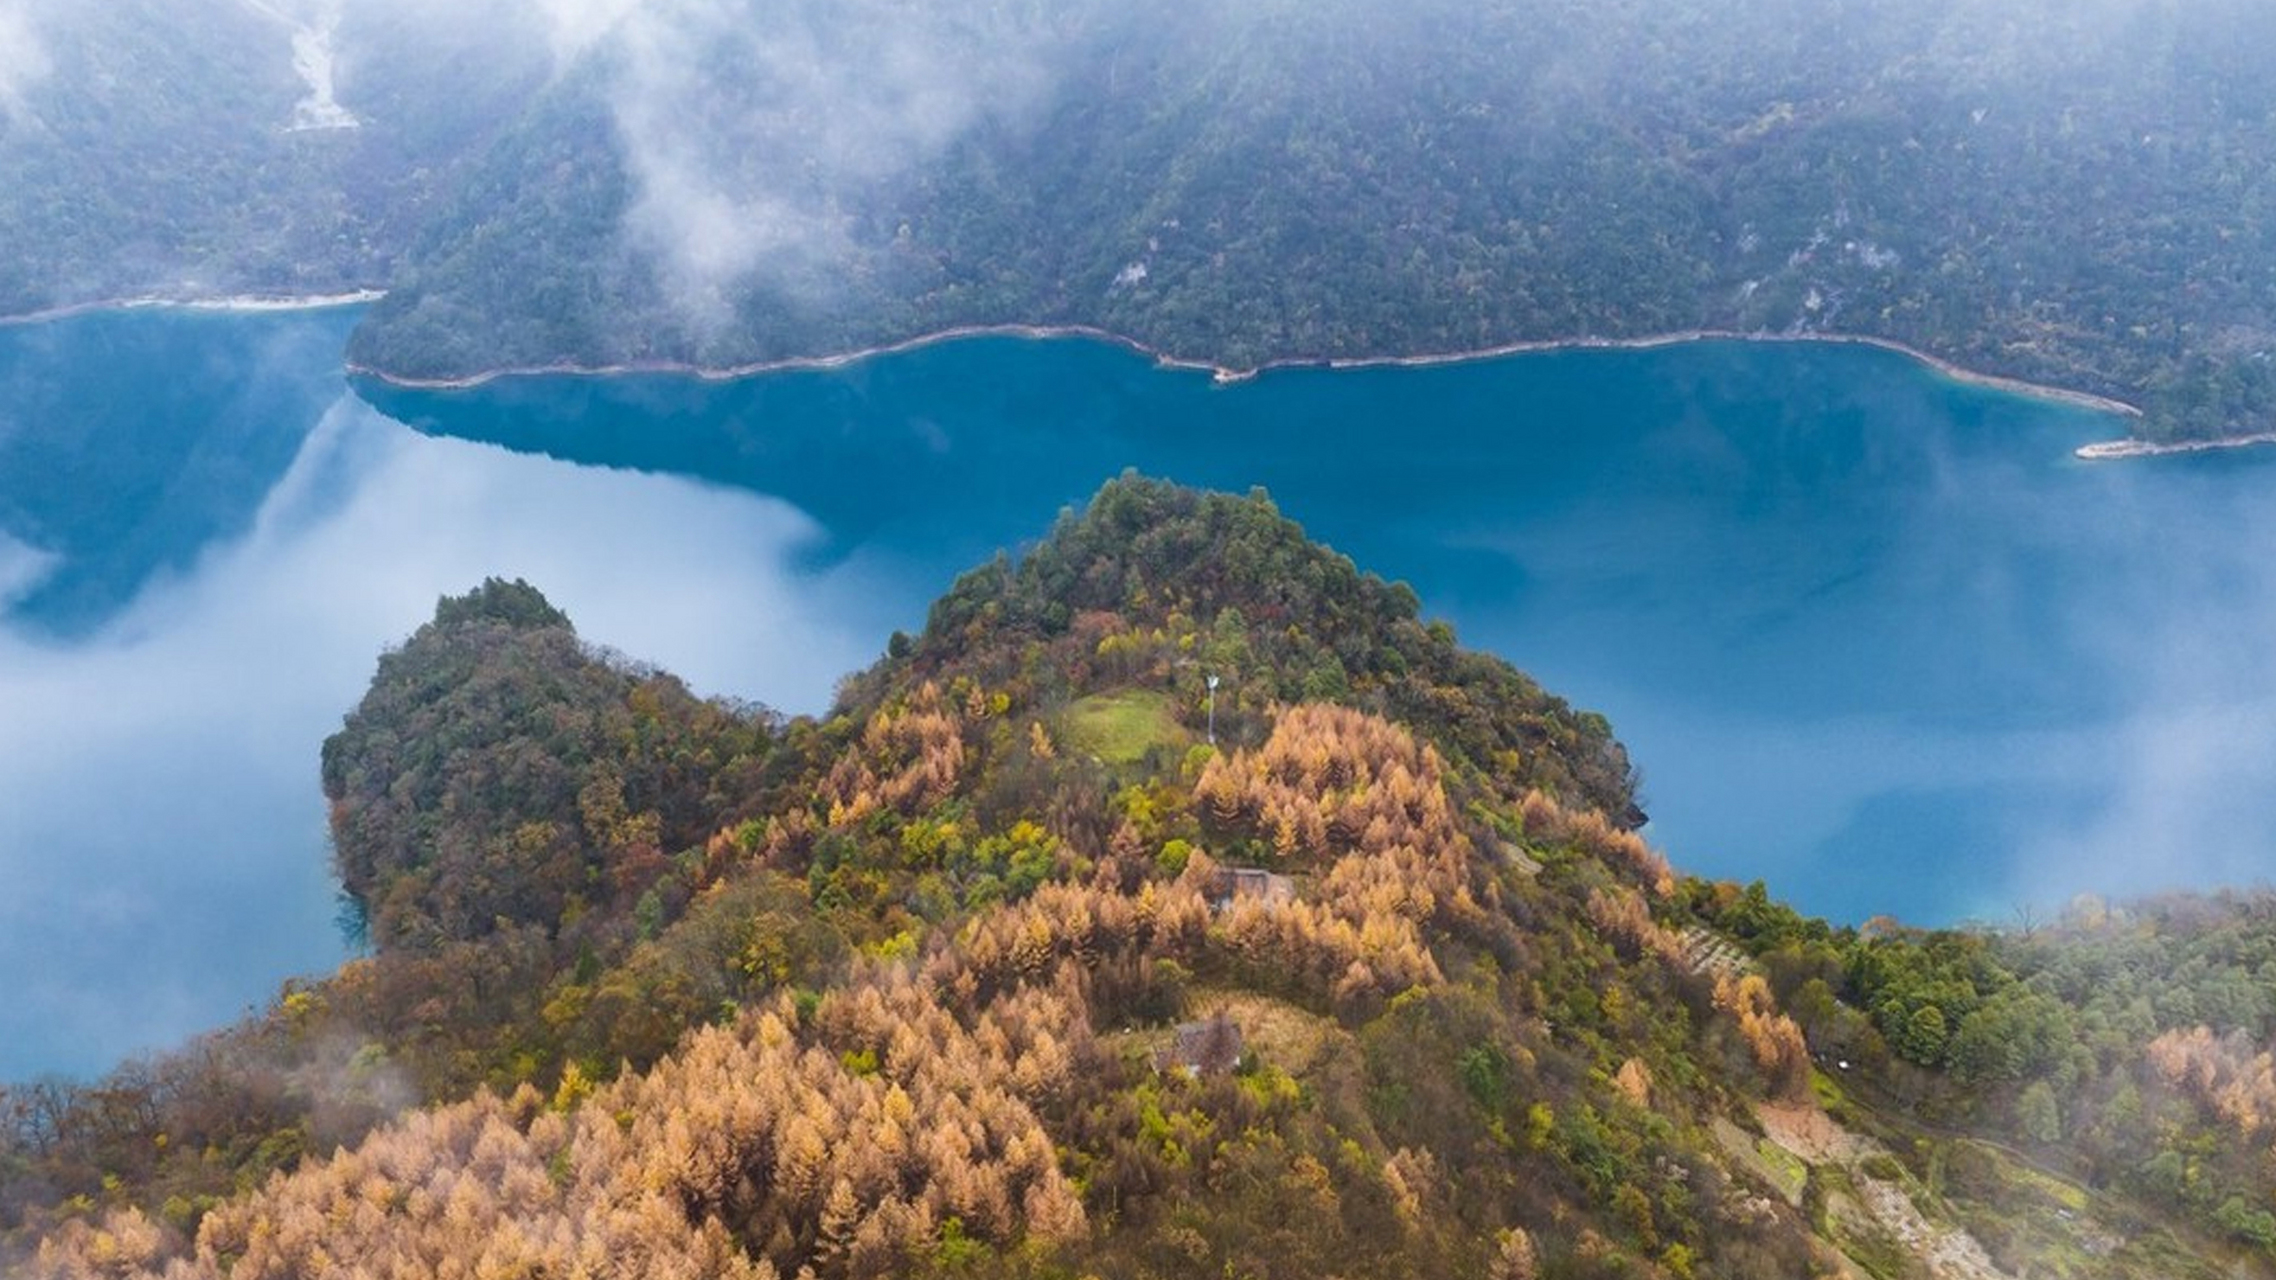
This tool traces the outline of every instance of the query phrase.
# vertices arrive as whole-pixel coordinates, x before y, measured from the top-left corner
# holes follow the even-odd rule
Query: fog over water
[[[697,688],[811,710],[875,644],[838,620],[864,617],[856,569],[794,573],[786,564],[816,533],[811,521],[781,502],[684,479],[569,467],[487,446],[424,438],[380,417],[338,386],[283,472],[254,487],[250,524],[191,548],[187,565],[146,569],[126,603],[85,633],[58,640],[38,619],[17,618],[0,636],[0,978],[0,1080],[43,1070],[95,1071],[136,1048],[171,1042],[268,999],[287,974],[325,971],[341,959],[315,749],[362,693],[379,653],[431,616],[436,599],[496,574],[538,581],[589,639],[678,671]],[[19,533],[0,552],[0,580],[25,585],[37,571]],[[7,484],[37,483],[0,452]],[[126,430],[131,424],[91,420],[75,428]],[[181,325],[184,317],[136,317],[136,324]],[[322,321],[266,321],[284,331]],[[37,554],[55,573],[63,557]]]
[[[1885,352],[1707,343],[1655,352],[1579,352],[1424,369],[1283,372],[1228,388],[1096,343],[988,339],[940,345],[837,370],[721,384],[662,378],[528,380],[452,395],[348,390],[336,369],[349,312],[257,317],[134,312],[0,332],[0,840],[0,1078],[102,1067],[223,1020],[339,959],[316,748],[360,695],[378,654],[484,575],[526,576],[568,612],[588,639],[681,674],[697,689],[812,712],[973,561],[1030,540],[1124,466],[1223,489],[1267,485],[1283,510],[1369,569],[1412,582],[1430,612],[1612,721],[1642,767],[1653,835],[1686,870],[1750,880],[1835,918],[1996,919],[2075,894],[2260,882],[2276,862],[2276,673],[2264,657],[2275,612],[2276,456],[2250,454],[2095,467],[2067,456],[2116,422],[1959,386]]]

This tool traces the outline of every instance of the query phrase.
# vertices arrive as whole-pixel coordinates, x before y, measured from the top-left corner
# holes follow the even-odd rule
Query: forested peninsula
[[[1638,836],[1634,773],[1608,726],[1422,617],[1416,595],[1311,542],[1262,495],[1211,495],[1125,476],[1027,552],[968,572],[818,719],[693,697],[676,678],[591,648],[534,586],[494,580],[440,603],[432,621],[381,659],[369,691],[321,752],[339,873],[368,951],[329,977],[292,983],[258,1016],[84,1086],[52,1081],[0,1089],[0,1265],[43,1277],[567,1276],[1314,1277],[2121,1277],[2162,1280],[2276,1275],[2271,1138],[2276,902],[2263,893],[2101,904],[2002,930],[1827,926],[1747,886],[1684,877]]]
[[[1036,326],[1109,332],[1176,360],[1239,371],[1279,362],[1432,356],[1539,342],[1632,340],[1689,331],[1880,338],[1965,369],[2137,405],[2136,432],[2154,441],[2261,434],[2275,405],[2276,46],[2250,1],[1990,5],[1963,0],[1414,3],[1250,1],[1198,11],[1086,2],[903,12],[888,0],[757,17],[732,5],[645,5],[599,36],[568,40],[533,0],[343,10],[330,33],[344,118],[300,129],[288,31],[247,12],[193,29],[153,0],[44,20],[44,75],[8,93],[0,137],[0,233],[41,250],[0,263],[0,309],[20,314],[104,297],[388,291],[352,339],[349,360],[383,377],[448,381],[511,368],[750,367],[840,355],[970,327]]]

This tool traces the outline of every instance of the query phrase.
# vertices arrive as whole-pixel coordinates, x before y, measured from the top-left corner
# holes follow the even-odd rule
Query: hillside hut
[[[1155,1052],[1153,1065],[1157,1073],[1179,1071],[1193,1078],[1230,1072],[1238,1064],[1245,1049],[1243,1034],[1239,1025],[1222,1011],[1209,1019],[1177,1025],[1169,1043]]]

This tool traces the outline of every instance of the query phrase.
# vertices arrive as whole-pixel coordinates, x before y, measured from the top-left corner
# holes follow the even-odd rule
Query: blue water
[[[1607,712],[1642,767],[1653,836],[1686,869],[1749,880],[1835,918],[1997,919],[2076,894],[2260,881],[2276,863],[2276,674],[2264,656],[2276,612],[2276,451],[2093,466],[2069,451],[2123,425],[2080,411],[1957,385],[1890,353],[1851,347],[1703,343],[1644,352],[1580,351],[1417,369],[1282,371],[1230,387],[1094,342],[975,338],[826,370],[723,383],[663,377],[525,379],[449,394],[344,386],[336,367],[349,312],[239,318],[134,312],[0,333],[0,920],[0,983],[25,995],[0,1009],[0,1076],[92,1068],[257,1003],[283,975],[335,962],[315,748],[359,694],[378,649],[410,632],[441,595],[498,572],[538,581],[591,638],[683,673],[699,688],[814,711],[964,566],[1027,540],[1125,466],[1220,489],[1266,485],[1285,512],[1572,700]]]

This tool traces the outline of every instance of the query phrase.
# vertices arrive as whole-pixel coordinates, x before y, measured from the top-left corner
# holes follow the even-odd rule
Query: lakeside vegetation
[[[1959,1232],[2006,1274],[2182,1278],[2276,1273],[2271,1151],[2276,904],[2262,893],[2101,905],[1999,931],[1828,927],[1748,887],[1682,878],[1639,838],[1632,773],[1608,727],[1423,619],[1414,595],[1311,543],[1260,494],[1218,497],[1125,477],[1026,555],[969,572],[818,720],[692,698],[675,679],[581,644],[564,616],[526,583],[485,582],[392,652],[322,758],[340,872],[370,951],[325,980],[290,984],[261,1016],[83,1086],[51,1081],[0,1090],[0,1239],[39,1276],[431,1274],[451,1265],[500,1274],[1175,1276],[1913,1276]]]

